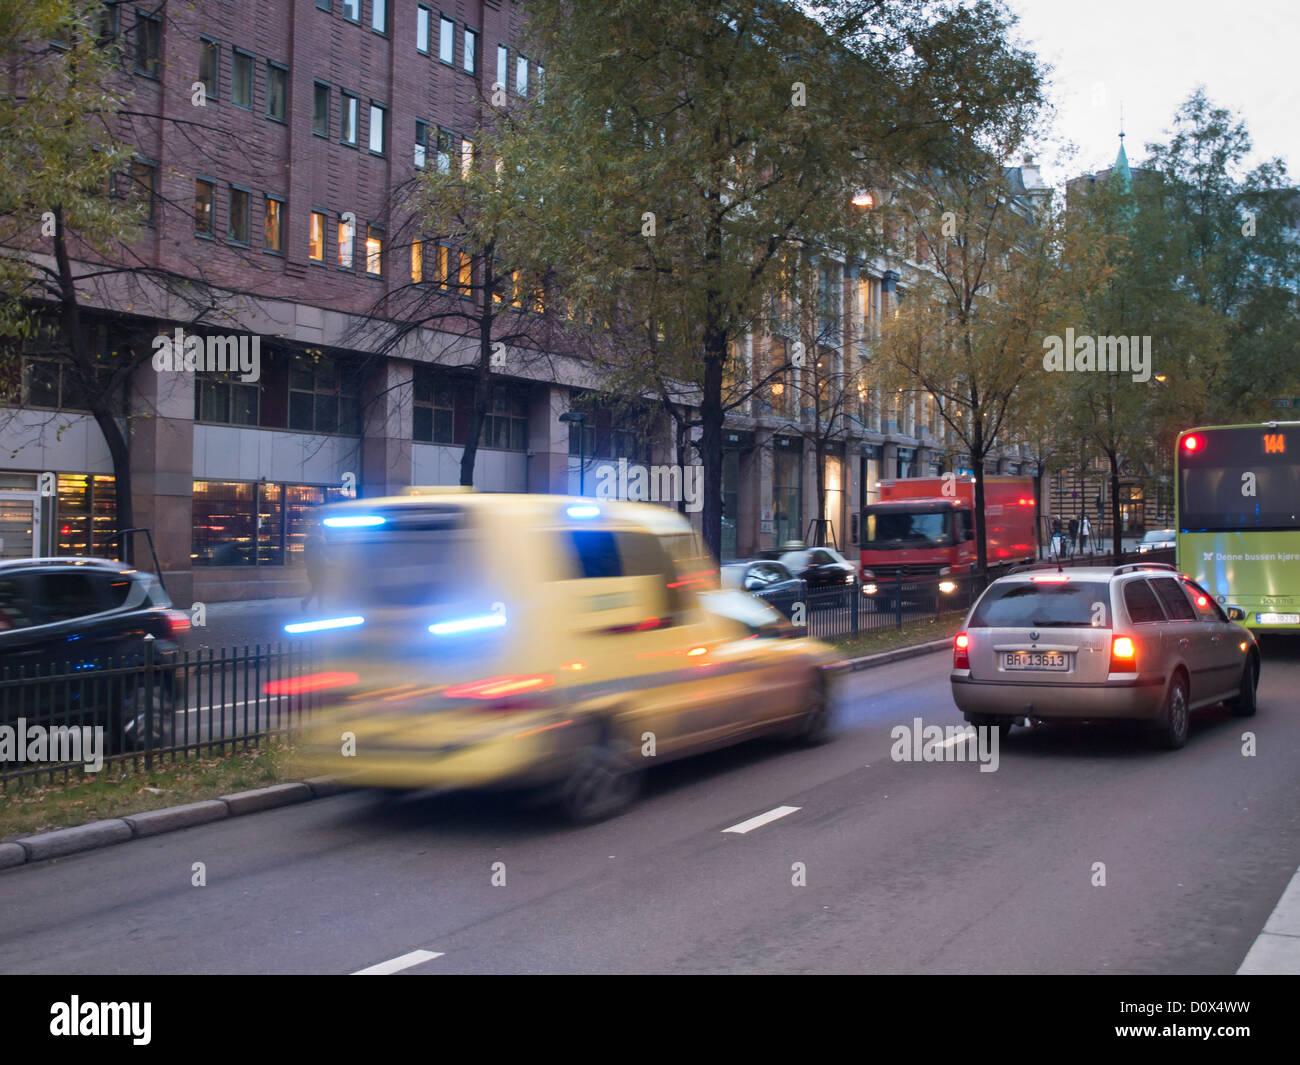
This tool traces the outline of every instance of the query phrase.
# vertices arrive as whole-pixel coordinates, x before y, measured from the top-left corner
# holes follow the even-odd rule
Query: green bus
[[[1175,447],[1176,558],[1179,570],[1201,584],[1232,616],[1257,632],[1300,632],[1300,421],[1187,429],[1180,434]]]

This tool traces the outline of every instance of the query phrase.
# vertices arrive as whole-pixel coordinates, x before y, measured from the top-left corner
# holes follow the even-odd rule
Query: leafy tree
[[[529,201],[544,206],[546,223],[533,244],[537,262],[555,265],[562,289],[582,314],[616,305],[633,320],[655,322],[664,337],[643,369],[649,392],[657,379],[675,382],[698,400],[698,449],[705,472],[703,536],[715,555],[721,542],[722,431],[730,382],[741,377],[732,361],[744,337],[758,328],[781,285],[779,262],[794,251],[843,258],[872,248],[872,234],[848,203],[858,189],[882,184],[886,176],[939,163],[954,168],[977,141],[999,127],[1020,124],[1039,95],[1039,74],[1031,58],[1008,42],[1010,18],[1000,5],[856,0],[799,7],[769,0],[715,0],[669,5],[640,0],[595,4],[537,0],[528,6],[533,50],[546,58],[545,99],[522,132]]]

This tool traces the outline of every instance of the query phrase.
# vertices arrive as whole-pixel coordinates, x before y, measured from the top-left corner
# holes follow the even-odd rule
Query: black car
[[[183,677],[176,667],[177,636],[189,628],[189,615],[172,609],[170,600],[157,578],[122,562],[93,558],[61,557],[0,562],[0,724],[13,725],[21,717],[37,725],[103,725],[108,754],[145,746],[149,679],[144,669],[147,636],[154,636],[153,725],[153,746],[164,741],[172,710],[183,708]]]
[[[766,559],[756,559],[725,564],[721,568],[721,584],[723,588],[741,589],[757,595],[788,617],[792,615],[795,603],[804,599],[807,590],[804,582],[797,578],[779,561]]]

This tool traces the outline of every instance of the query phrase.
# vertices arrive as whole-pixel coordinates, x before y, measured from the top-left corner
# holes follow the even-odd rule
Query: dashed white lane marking
[[[960,743],[969,741],[976,738],[977,734],[972,728],[972,731],[959,733],[941,742],[935,744],[935,748],[950,748]]]
[[[721,831],[728,833],[745,834],[753,830],[797,811],[802,808],[784,805],[727,828]]]
[[[442,952],[432,952],[425,950],[416,950],[390,960],[356,971],[351,975],[385,975],[395,973],[443,956]]]
[[[1297,870],[1238,970],[1237,975],[1300,974],[1300,870]]]

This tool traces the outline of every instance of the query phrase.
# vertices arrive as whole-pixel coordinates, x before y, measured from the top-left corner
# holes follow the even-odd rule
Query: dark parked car
[[[106,749],[109,754],[145,746],[146,699],[150,684],[143,668],[147,636],[153,635],[156,670],[153,685],[153,729],[155,745],[164,741],[172,710],[183,707],[183,678],[175,667],[176,637],[189,628],[189,615],[175,610],[157,578],[120,562],[94,558],[60,557],[0,562],[0,724],[14,724],[19,717],[41,725],[103,725]],[[59,676],[48,684],[32,683],[30,677]]]
[[[818,546],[809,548],[783,549],[776,553],[762,552],[762,557],[767,558],[775,557],[795,576],[805,581],[811,589],[845,588],[854,585],[856,578],[855,566],[833,548]]]
[[[795,603],[801,601],[807,592],[803,581],[793,576],[780,561],[765,559],[756,559],[725,564],[721,568],[721,584],[723,588],[741,589],[757,595],[788,617],[792,615]]]

